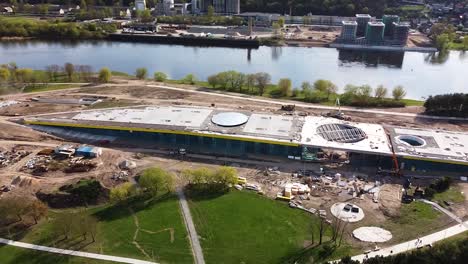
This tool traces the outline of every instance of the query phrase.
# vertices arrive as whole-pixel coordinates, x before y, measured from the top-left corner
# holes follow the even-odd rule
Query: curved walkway
[[[386,256],[393,255],[416,249],[427,246],[432,246],[432,244],[439,241],[461,233],[468,231],[468,221],[465,222],[434,233],[428,235],[420,238],[408,241],[395,245],[365,254],[358,255],[351,258],[351,259],[362,262],[364,259],[379,256]]]
[[[88,258],[101,260],[112,261],[121,263],[136,264],[155,264],[155,262],[151,262],[142,260],[106,255],[77,251],[50,247],[37,245],[21,242],[0,238],[0,243],[12,246],[41,251],[58,254],[68,255],[72,256]]]

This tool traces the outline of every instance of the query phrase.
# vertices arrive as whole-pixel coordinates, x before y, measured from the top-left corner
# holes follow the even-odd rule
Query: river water
[[[136,43],[110,42],[105,41],[69,43],[61,42],[26,41],[28,42],[0,42],[0,63],[15,62],[21,67],[44,69],[46,65],[55,64],[62,65],[66,62],[91,65],[95,71],[106,66],[114,70],[133,74],[138,67],[146,67],[150,73],[161,70],[175,80],[193,72],[199,79],[206,79],[208,75],[227,70],[237,70],[245,73],[264,72],[270,73],[274,82],[281,78],[290,78],[296,88],[304,81],[312,82],[318,79],[327,79],[333,81],[342,90],[346,84],[362,85],[368,84],[374,87],[381,84],[390,88],[400,84],[406,88],[408,98],[423,99],[429,95],[458,92],[468,92],[468,52],[451,51],[447,54],[378,52],[346,51],[328,48],[278,47],[262,47],[250,50],[246,49],[211,47],[197,47]]]

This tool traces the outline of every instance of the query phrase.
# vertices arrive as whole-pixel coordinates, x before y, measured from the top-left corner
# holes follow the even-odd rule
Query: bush
[[[166,81],[168,77],[165,73],[161,72],[155,72],[154,75],[154,80],[158,82],[164,82]]]
[[[185,76],[182,80],[183,83],[191,84],[192,85],[196,83],[197,79],[193,74],[189,74]]]
[[[99,82],[104,83],[108,83],[110,81],[112,74],[109,68],[105,67],[99,71]]]
[[[147,69],[145,68],[138,68],[136,71],[136,77],[141,80],[142,80],[146,79],[147,75]]]
[[[431,96],[425,101],[424,106],[426,108],[425,113],[431,115],[447,116],[460,117],[468,117],[468,93],[456,93],[454,94],[447,94],[441,95]]]
[[[173,179],[171,174],[164,170],[160,168],[152,168],[144,170],[142,174],[139,179],[139,183],[142,188],[149,192],[154,196],[157,196],[161,191],[166,192],[170,192],[173,188]]]

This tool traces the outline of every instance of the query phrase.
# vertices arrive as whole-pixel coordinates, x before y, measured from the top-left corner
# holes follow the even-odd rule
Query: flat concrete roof
[[[357,22],[355,21],[342,21],[342,24],[345,25],[357,25]]]
[[[87,110],[79,113],[75,112],[42,115],[25,119],[25,124],[65,127],[84,127],[109,129],[113,127],[148,131],[158,130],[198,134],[206,136],[211,135],[257,142],[266,142],[274,144],[293,145],[302,145],[306,146],[388,156],[392,155],[392,145],[397,155],[403,157],[444,161],[456,161],[468,164],[468,133],[394,127],[384,127],[378,124],[359,123],[318,116],[301,116],[288,113],[281,114],[265,113],[253,113],[249,111],[216,108],[183,106],[139,106],[135,107],[95,110]],[[212,116],[220,113],[233,111],[245,114],[248,118],[247,122],[241,125],[233,127],[224,127],[214,124],[211,120]],[[424,142],[422,146],[412,146],[404,140],[411,142]],[[422,139],[413,140],[412,135]]]
[[[147,108],[135,109],[120,109],[102,110],[90,112],[83,112],[72,117],[73,120],[80,120],[87,121],[85,120],[98,121],[108,121],[125,123],[148,124],[152,124],[168,126],[188,127],[193,128],[199,128],[206,118],[211,114],[212,110],[210,109],[196,108],[198,109],[179,107],[145,107]]]
[[[382,26],[386,26],[385,25],[383,22],[375,21],[369,21],[368,24],[370,26],[380,26],[378,27]]]
[[[468,134],[441,130],[427,130],[392,127],[387,130],[389,130],[394,149],[397,155],[417,158],[454,161],[468,162]],[[411,142],[416,142],[419,146],[410,145]],[[407,143],[408,139],[410,143]]]

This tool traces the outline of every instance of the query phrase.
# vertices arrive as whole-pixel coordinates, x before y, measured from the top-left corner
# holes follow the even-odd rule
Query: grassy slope
[[[134,202],[130,206],[138,219],[140,228],[155,233],[151,234],[140,230],[136,240],[151,258],[146,257],[142,252],[138,250],[132,242],[136,228],[133,216],[127,206],[93,208],[85,211],[90,214],[94,214],[99,220],[97,239],[95,243],[83,242],[81,237],[76,237],[63,241],[61,236],[54,231],[53,221],[44,221],[29,231],[21,241],[37,244],[78,250],[118,256],[150,260],[166,263],[192,263],[192,258],[186,231],[181,218],[178,201],[174,195],[163,197],[154,202],[147,204],[140,202]],[[50,212],[50,218],[59,217],[62,211]],[[174,239],[171,243],[170,231],[166,228],[174,228]],[[66,259],[57,258],[56,263],[68,263]]]
[[[422,235],[431,233],[442,227],[442,221],[445,216],[433,209],[431,205],[420,202],[413,202],[409,204],[402,204],[400,213],[400,217],[392,219],[383,223],[382,227],[392,232],[393,237],[392,241],[405,241],[413,239]]]
[[[274,201],[246,191],[232,191],[227,194],[209,199],[190,199],[190,205],[198,233],[201,238],[201,242],[207,263],[282,263],[294,256],[306,245],[311,242],[312,226],[314,230],[316,243],[318,239],[318,218],[299,210],[293,210],[284,203]],[[343,246],[337,253],[345,255],[348,253],[347,248]]]
[[[456,203],[460,203],[464,201],[465,199],[464,195],[455,187],[450,187],[449,189],[441,193],[436,193],[433,198],[432,200],[439,203],[440,205],[444,206],[444,201],[446,201]]]

